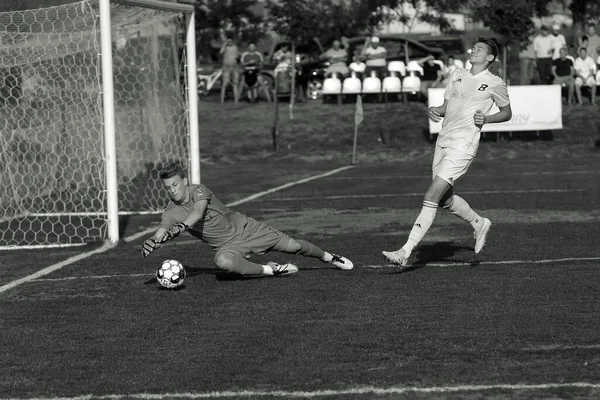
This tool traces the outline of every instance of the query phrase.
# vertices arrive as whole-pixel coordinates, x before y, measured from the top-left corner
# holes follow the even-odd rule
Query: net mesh
[[[0,184],[4,190],[0,191],[0,246],[45,245],[86,243],[104,238],[106,231],[106,193],[104,157],[99,5],[96,1],[85,1],[43,9],[0,13]],[[111,31],[113,42],[113,68],[119,209],[123,214],[161,210],[166,205],[156,178],[161,164],[168,161],[188,162],[187,110],[184,86],[180,79],[183,66],[182,18],[177,13],[111,4]]]

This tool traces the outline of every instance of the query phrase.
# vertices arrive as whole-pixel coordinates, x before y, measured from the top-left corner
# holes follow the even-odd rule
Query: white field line
[[[343,389],[304,391],[293,391],[275,390],[271,391],[251,390],[201,392],[193,393],[188,392],[176,393],[147,393],[125,394],[95,395],[85,395],[70,397],[10,398],[0,400],[95,400],[109,400],[132,399],[150,400],[171,399],[177,398],[184,399],[229,398],[237,398],[244,397],[248,398],[265,397],[296,398],[309,398],[333,396],[374,395],[400,395],[414,393],[428,394],[435,393],[439,394],[450,393],[494,391],[506,391],[510,392],[525,391],[541,391],[557,389],[600,389],[600,383],[584,382],[572,382],[570,383],[515,384],[475,385],[442,386],[424,387],[404,387],[400,386],[384,387],[365,386]]]
[[[226,204],[227,207],[233,207],[254,200],[272,193],[298,185],[322,178],[330,176],[354,167],[355,166],[347,166],[335,169],[322,174],[312,176],[288,183],[257,193],[236,201]],[[152,227],[124,239],[124,242],[132,242],[155,231],[157,227]]]
[[[78,247],[85,246],[89,243],[68,243],[66,244],[59,244],[37,245],[18,245],[0,246],[0,251],[23,250],[29,250],[48,249],[63,248]]]
[[[275,197],[268,199],[271,201],[295,201],[304,200],[308,201],[313,200],[325,200],[370,198],[391,197],[420,197],[424,196],[424,192],[412,192],[408,193],[397,193],[375,194],[360,194],[338,195],[321,196],[301,197]],[[495,190],[473,191],[460,191],[459,194],[470,195],[511,194],[528,194],[559,193],[567,193],[584,192],[589,189],[532,189],[530,190]]]
[[[58,263],[49,266],[29,275],[10,282],[0,287],[0,293],[4,292],[15,287],[58,270],[64,267],[87,258],[96,254],[103,253],[113,248],[116,244],[105,243],[104,245],[97,249],[87,252],[81,253]],[[327,172],[284,184],[268,190],[260,192],[228,204],[228,206],[233,206],[245,203],[256,199],[271,193],[314,180],[332,175],[348,169],[353,168],[353,166],[345,166]],[[130,236],[123,239],[124,242],[130,242],[155,230],[157,228],[150,228],[138,233]]]
[[[154,274],[147,274],[140,273],[136,274],[124,274],[102,275],[95,275],[77,276],[73,276],[57,278],[45,278],[35,279],[31,282],[51,282],[68,281],[75,280],[98,279],[108,279],[128,277],[133,277],[154,276]]]
[[[478,266],[485,265],[504,265],[527,264],[547,264],[578,261],[600,261],[600,257],[569,257],[567,258],[532,260],[514,260],[492,261],[486,261],[478,262],[480,261],[462,262],[450,262],[442,263],[436,262],[420,264],[413,264],[413,266],[443,267],[470,266],[474,264]],[[386,264],[384,265],[366,265],[362,268],[380,269],[383,268],[397,268],[399,267],[392,264]],[[410,266],[402,268],[410,268]]]
[[[60,262],[49,266],[34,273],[10,282],[0,287],[0,293],[4,292],[22,284],[46,275],[58,270],[64,267],[89,257],[96,254],[103,253],[116,246],[107,242],[99,248],[88,252],[78,254]]]
[[[387,175],[360,176],[356,177],[337,176],[329,179],[336,180],[383,180],[406,179],[416,179],[427,178],[431,179],[431,174],[407,174],[405,175],[398,173],[399,174]],[[543,176],[576,175],[595,175],[600,174],[600,170],[580,170],[578,171],[544,171],[536,172],[526,171],[504,174],[501,177],[510,176]],[[467,177],[493,177],[497,178],[499,175],[495,173],[491,174],[487,173],[469,173]]]
[[[526,264],[546,264],[563,262],[586,261],[600,261],[600,257],[583,257],[581,258],[565,258],[555,259],[533,260],[515,260],[495,261],[479,262],[475,261],[471,262],[458,262],[416,264],[414,266],[443,267],[469,266],[474,264],[481,265],[503,265]],[[65,281],[74,280],[97,279],[108,279],[128,277],[153,276],[153,274],[140,274],[124,274],[102,275],[75,276],[56,278],[48,278],[34,279],[34,282],[42,282]],[[399,268],[391,264],[385,265],[356,265],[357,269],[363,268],[372,269],[395,268]],[[197,243],[197,240],[190,241],[187,243]]]

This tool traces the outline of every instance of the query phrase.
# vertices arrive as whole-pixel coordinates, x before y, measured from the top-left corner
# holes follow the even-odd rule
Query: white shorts
[[[466,173],[473,160],[474,156],[468,154],[464,152],[450,148],[442,147],[436,145],[433,161],[432,170],[432,179],[438,176],[447,182],[452,185],[462,176]]]
[[[575,80],[575,85],[580,87],[586,85],[584,86],[591,86],[596,84],[596,81],[594,77],[592,76],[591,76],[587,78],[586,77],[585,84],[584,83],[581,77],[576,77]]]

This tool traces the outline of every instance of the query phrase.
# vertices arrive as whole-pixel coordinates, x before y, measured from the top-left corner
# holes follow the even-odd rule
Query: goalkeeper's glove
[[[165,236],[165,240],[171,240],[175,238],[185,231],[190,228],[184,223],[182,222],[174,225],[167,231]]]
[[[145,241],[144,242],[142,248],[142,254],[144,257],[148,257],[154,250],[155,249],[157,244],[155,240],[151,238],[150,238]]]

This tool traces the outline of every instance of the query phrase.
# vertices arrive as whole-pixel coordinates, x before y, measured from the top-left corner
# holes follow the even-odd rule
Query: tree
[[[585,28],[585,25],[588,21],[600,18],[600,5],[597,0],[571,0],[568,7],[571,12],[573,20],[573,39],[575,44]]]
[[[441,31],[446,32],[453,30],[452,23],[443,13],[459,11],[464,4],[464,1],[458,0],[398,0],[394,1],[388,0],[381,6],[381,10],[383,22],[399,21],[405,25],[409,34],[417,24],[424,22],[439,27]]]
[[[248,42],[257,40],[263,36],[265,30],[263,18],[252,11],[252,7],[254,7],[258,4],[258,0],[196,0],[195,6],[196,14],[196,27],[197,41],[199,44],[199,51],[204,53],[210,50],[210,42],[216,38],[223,39],[225,34],[232,37]]]

